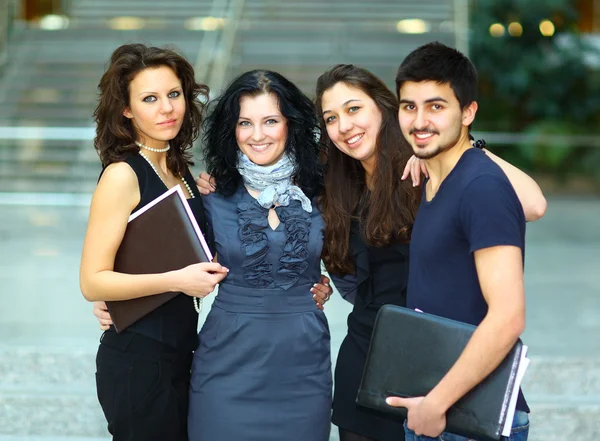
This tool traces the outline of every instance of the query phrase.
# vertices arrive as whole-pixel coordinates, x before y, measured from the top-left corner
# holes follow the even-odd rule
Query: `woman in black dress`
[[[335,386],[332,421],[339,427],[341,441],[404,440],[402,420],[356,405],[355,401],[377,312],[383,304],[406,305],[406,295],[410,233],[419,200],[419,190],[409,182],[401,180],[403,169],[412,154],[411,148],[404,140],[397,121],[398,104],[395,96],[381,80],[366,70],[350,65],[340,65],[329,70],[318,79],[316,91],[316,104],[322,127],[327,165],[324,190],[321,201],[326,227],[325,233],[324,262],[337,288],[355,306],[348,318],[348,333],[340,348],[335,371]]]
[[[80,274],[81,291],[88,301],[125,300],[171,291],[182,293],[118,334],[109,320],[101,319],[106,331],[102,336],[97,355],[97,393],[113,440],[142,441],[187,441],[188,393],[192,352],[198,344],[197,329],[198,314],[193,300],[207,296],[227,274],[227,269],[216,263],[199,263],[179,270],[156,274],[125,274],[114,271],[115,256],[125,233],[129,215],[164,193],[168,188],[181,185],[198,224],[206,232],[206,222],[203,204],[189,170],[192,143],[198,135],[202,106],[198,98],[207,98],[209,88],[196,83],[192,66],[181,56],[170,50],[137,44],[122,46],[115,50],[99,85],[99,100],[94,115],[97,124],[95,146],[104,167],[91,203],[89,221],[82,254]],[[157,228],[156,234],[169,234],[166,228]]]

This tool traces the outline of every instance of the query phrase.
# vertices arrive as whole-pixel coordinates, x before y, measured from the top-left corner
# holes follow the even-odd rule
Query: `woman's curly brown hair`
[[[190,148],[199,135],[204,105],[208,100],[209,87],[196,83],[193,68],[186,59],[174,51],[166,48],[150,47],[143,44],[127,44],[121,46],[114,51],[110,59],[108,68],[102,77],[98,86],[99,92],[99,100],[93,114],[94,120],[97,124],[94,144],[104,167],[114,162],[122,161],[129,155],[140,150],[135,144],[137,136],[131,120],[123,116],[123,111],[130,105],[129,86],[136,75],[145,69],[165,66],[171,68],[181,82],[186,104],[186,110],[181,128],[176,137],[169,142],[171,148],[167,155],[167,167],[176,175],[183,174],[187,165],[192,165]]]

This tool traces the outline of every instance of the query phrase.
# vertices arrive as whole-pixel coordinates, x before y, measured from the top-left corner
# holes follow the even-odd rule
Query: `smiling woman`
[[[329,137],[339,150],[354,159],[360,161],[367,174],[371,176],[375,167],[376,157],[376,145],[381,125],[382,116],[374,100],[359,88],[353,87],[343,82],[339,82],[331,88],[325,91],[322,98],[323,114]]]
[[[322,279],[320,261],[323,242],[323,220],[315,200],[322,187],[322,172],[315,133],[318,129],[313,104],[294,84],[275,72],[258,70],[244,73],[234,80],[215,103],[206,121],[205,149],[207,169],[215,178],[216,192],[203,198],[209,223],[213,229],[219,262],[231,268],[230,275],[220,284],[218,294],[199,334],[200,344],[194,354],[190,394],[189,435],[191,441],[220,440],[271,441],[325,441],[329,440],[332,385],[329,330],[326,317],[313,298],[315,283]],[[326,286],[327,299],[332,289]]]
[[[340,348],[336,365],[332,422],[339,427],[341,441],[399,441],[405,439],[401,421],[356,405],[355,401],[377,312],[383,304],[405,305],[408,272],[409,240],[420,192],[407,181],[401,181],[402,170],[411,154],[410,146],[403,137],[397,121],[398,105],[396,98],[383,82],[369,71],[353,65],[336,65],[326,72],[317,80],[316,105],[322,128],[328,135],[321,138],[327,153],[327,170],[321,204],[326,224],[324,251],[324,261],[336,287],[346,299],[353,301],[354,307],[348,319],[348,333]]]
[[[240,98],[240,112],[239,121],[236,127],[236,138],[240,149],[253,163],[264,166],[273,164],[279,160],[284,153],[287,135],[287,119],[280,113],[277,96],[271,93],[254,96],[244,96]]]

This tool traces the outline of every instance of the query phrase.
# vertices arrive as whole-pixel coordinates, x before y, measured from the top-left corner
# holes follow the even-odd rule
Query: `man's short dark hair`
[[[396,77],[396,90],[398,99],[401,86],[406,81],[414,82],[433,81],[442,84],[449,84],[454,92],[462,109],[470,105],[477,97],[477,88],[478,78],[476,69],[472,62],[462,53],[439,42],[433,42],[422,46],[411,52],[403,61],[398,69]]]

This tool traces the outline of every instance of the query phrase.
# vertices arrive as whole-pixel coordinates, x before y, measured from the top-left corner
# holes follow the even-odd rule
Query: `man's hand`
[[[422,435],[434,438],[439,437],[446,427],[446,418],[445,413],[441,410],[433,403],[425,397],[404,398],[396,397],[388,397],[386,400],[387,404],[394,407],[404,407],[408,409],[407,420],[407,424],[408,428],[414,431],[416,435]]]

